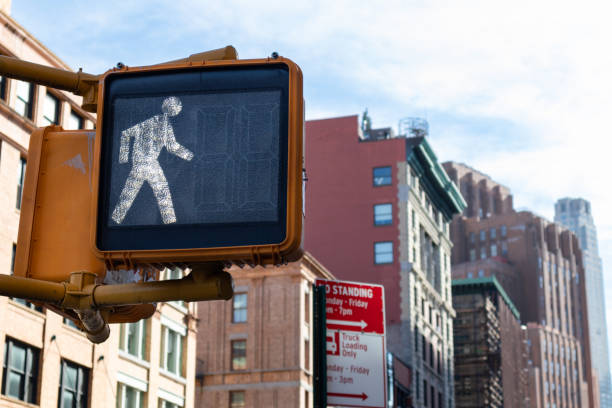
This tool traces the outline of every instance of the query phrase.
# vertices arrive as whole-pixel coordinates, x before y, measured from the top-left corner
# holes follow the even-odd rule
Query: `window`
[[[392,224],[392,204],[386,203],[388,204],[379,204],[374,206],[374,225],[379,226]]]
[[[305,313],[304,318],[304,322],[309,325],[310,323],[310,319],[311,309],[312,307],[310,301],[310,291],[309,287],[307,287],[304,293],[304,311]]]
[[[18,179],[17,192],[16,207],[17,209],[21,209],[22,198],[23,190],[23,186],[25,178],[26,163],[26,159],[22,158],[20,158],[20,163],[18,171]]]
[[[471,261],[475,261],[476,259],[476,250],[474,249],[470,249],[469,252],[469,260]]]
[[[473,277],[473,272],[468,272],[467,274],[467,278],[470,279],[474,278]]]
[[[144,404],[144,393],[141,391],[121,383],[118,383],[117,388],[117,399],[116,408],[143,408]]]
[[[59,400],[58,404],[59,408],[86,408],[88,405],[88,396],[89,370],[86,368],[62,359],[61,366],[61,370],[59,392]]]
[[[500,229],[501,235],[503,237],[505,237],[507,234],[507,230],[506,225],[502,225]]]
[[[7,81],[6,77],[0,76],[0,100],[5,100],[6,102],[6,97]]]
[[[485,274],[484,270],[480,269],[479,271],[478,269],[478,277],[481,278],[485,276]]]
[[[5,344],[5,351],[3,369],[2,394],[14,398],[33,404],[37,403],[38,364],[39,358],[39,350],[30,346],[7,337]]]
[[[181,268],[175,267],[173,268],[167,268],[165,271],[165,279],[168,280],[179,280],[183,278],[183,271]],[[182,309],[186,309],[186,305],[184,301],[180,300],[176,301],[172,301],[168,302],[168,303],[178,307],[178,308]]]
[[[36,311],[41,313],[43,312],[43,308],[32,303],[24,299],[11,297],[10,299],[17,303]],[[15,262],[16,252],[16,244],[13,243],[12,246],[11,262],[10,269],[10,274],[13,275],[14,273]]]
[[[68,130],[72,130],[83,129],[84,127],[84,121],[83,117],[71,110],[69,115],[67,124],[66,129]]]
[[[244,391],[230,391],[230,399],[229,397],[230,404],[230,408],[242,408],[246,407],[245,402],[245,395]]]
[[[485,241],[486,239],[486,231],[484,230],[480,230],[480,234],[479,232],[480,237],[480,241]]]
[[[233,308],[232,323],[242,323],[247,321],[247,293],[239,293],[234,295],[233,300]]]
[[[503,241],[501,244],[501,248],[502,254],[503,256],[507,256],[508,252],[508,249],[507,242]],[[540,268],[541,270],[541,266],[540,264]]]
[[[180,408],[181,406],[170,402],[160,398],[158,408]]]
[[[373,169],[373,185],[378,186],[391,185],[392,181],[391,170],[391,166],[385,167],[378,167]]]
[[[15,265],[16,251],[16,244],[14,243],[13,242],[12,247],[11,264],[10,268],[11,276],[14,272]]]
[[[496,237],[496,230],[495,228],[491,228],[490,231],[490,237],[491,239],[495,239]]]
[[[431,402],[431,406],[434,407],[435,401],[434,403],[435,393],[434,388],[432,384],[430,387]]]
[[[162,342],[160,363],[162,368],[169,372],[177,375],[183,377],[183,335],[177,331],[162,325]]]
[[[32,303],[24,299],[18,298],[11,298],[14,302],[18,303],[28,308],[36,311],[40,313],[43,313],[43,308]]]
[[[486,259],[487,255],[486,253],[486,249],[483,245],[481,248],[480,254],[480,258],[482,259]]]
[[[45,98],[43,110],[43,121],[45,125],[59,124],[60,104],[60,100],[49,92],[45,93]]]
[[[496,244],[492,244],[490,249],[491,251],[491,256],[493,257],[497,256],[497,246]]]
[[[231,342],[231,370],[246,370],[246,340],[236,340]]]
[[[475,243],[475,234],[474,232],[470,232],[469,235],[469,242],[471,243]]]
[[[16,95],[15,110],[22,116],[27,118],[32,119],[33,109],[32,101],[33,101],[34,86],[31,83],[18,80],[16,80]]]
[[[75,330],[80,330],[78,326],[70,319],[64,317],[63,320],[63,324],[72,328],[77,329]]]
[[[312,370],[311,369],[310,352],[310,343],[308,338],[304,339],[304,368],[308,371]]]
[[[142,360],[146,360],[146,320],[141,320],[134,323],[125,323],[120,326],[120,340],[119,349]]]
[[[388,264],[393,263],[393,242],[375,242],[374,245],[374,258],[375,264]]]
[[[422,359],[424,363],[427,363],[427,354],[428,344],[426,339],[424,335],[422,333],[421,338],[421,345],[422,355]]]

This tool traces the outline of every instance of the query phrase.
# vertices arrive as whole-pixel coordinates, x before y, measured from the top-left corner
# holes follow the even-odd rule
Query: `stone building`
[[[387,336],[388,349],[412,369],[412,404],[421,407],[454,407],[452,320],[454,316],[451,299],[450,268],[451,241],[449,235],[449,223],[453,215],[462,211],[465,204],[459,193],[442,168],[425,137],[396,136],[391,128],[373,129],[369,117],[365,113],[360,127],[357,116],[308,121],[306,125],[306,167],[305,248],[330,269],[340,279],[382,284],[385,289]]]
[[[312,285],[316,278],[335,279],[330,273],[310,255],[306,253],[300,261],[278,267],[230,268],[235,286],[233,299],[228,301],[199,302],[196,395],[196,408],[228,407],[233,408],[251,407],[255,408],[280,407],[309,408],[313,403],[313,358]]]
[[[596,371],[599,384],[601,408],[612,408],[612,379],[610,373],[608,342],[608,334],[604,288],[604,277],[602,263],[599,253],[597,234],[590,203],[586,200],[578,198],[574,199],[564,198],[557,201],[555,205],[555,221],[570,229],[578,237],[583,255],[583,262],[585,269],[585,282],[587,298],[590,345],[592,355],[598,357],[593,359],[593,367]]]
[[[2,407],[69,407],[172,408],[193,406],[195,369],[195,326],[196,304],[171,303],[159,305],[153,318],[133,324],[111,325],[111,336],[105,343],[94,345],[68,321],[54,313],[21,300],[0,297],[0,360],[2,364],[0,402]],[[34,128],[57,123],[66,129],[93,129],[95,117],[80,108],[80,98],[68,93],[21,81],[0,77],[0,226],[0,273],[10,274],[13,269],[24,177],[27,165],[29,136]],[[0,54],[63,69],[71,69],[10,16],[10,1],[2,0],[0,4]],[[166,277],[177,276],[181,270],[163,272]]]
[[[516,212],[512,207],[510,191],[481,173],[463,164],[448,162],[443,164],[451,179],[459,186],[468,203],[476,208],[467,208],[462,215],[455,217],[451,225],[451,236],[455,245],[452,256],[453,272],[464,277],[467,272],[479,276],[498,276],[520,313],[522,322],[528,326],[528,340],[531,344],[530,358],[532,362],[530,386],[539,389],[537,398],[541,407],[599,407],[599,398],[592,368],[588,326],[583,257],[577,237],[567,229],[527,211]],[[550,345],[544,359],[535,358],[540,338]]]

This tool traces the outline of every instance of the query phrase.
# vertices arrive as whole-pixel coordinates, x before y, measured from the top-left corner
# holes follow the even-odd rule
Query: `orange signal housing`
[[[23,193],[14,271],[15,276],[57,282],[68,281],[72,272],[85,271],[96,273],[99,284],[103,281],[106,273],[105,263],[94,255],[89,244],[90,224],[90,204],[93,194],[92,172],[95,131],[91,130],[64,131],[59,125],[36,129],[30,136],[28,163]],[[134,322],[152,315],[156,307],[151,304],[116,306],[106,319],[110,323]],[[51,305],[45,306],[81,325],[74,312]]]
[[[93,198],[91,202],[91,216],[90,243],[96,256],[104,261],[107,266],[115,268],[129,267],[140,264],[169,265],[176,263],[198,263],[219,261],[253,265],[280,264],[297,260],[303,255],[302,245],[303,191],[303,149],[304,109],[302,72],[297,64],[285,57],[247,60],[226,60],[172,63],[142,67],[127,67],[111,70],[101,75],[98,93],[97,135],[95,139],[93,169]],[[288,68],[289,76],[287,190],[287,199],[286,236],[282,243],[274,244],[252,245],[227,247],[137,250],[101,250],[96,244],[100,173],[100,165],[102,150],[102,136],[104,129],[104,90],[106,78],[110,75],[156,72],[208,67],[213,68],[229,68],[241,66],[262,66],[271,64],[283,64]]]
[[[37,129],[30,136],[29,157],[24,185],[14,272],[16,276],[59,282],[69,280],[70,273],[78,271],[89,271],[97,274],[99,279],[104,279],[105,271],[104,263],[91,252],[88,241],[90,227],[89,210],[93,190],[92,179],[93,147],[95,135],[93,130],[64,131],[58,125]]]

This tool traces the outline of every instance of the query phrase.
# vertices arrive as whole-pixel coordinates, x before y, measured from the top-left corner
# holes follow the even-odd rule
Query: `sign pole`
[[[325,286],[319,286],[313,285],[313,339],[314,375],[313,389],[314,399],[314,408],[323,408],[327,407],[327,375],[326,334],[326,299]]]

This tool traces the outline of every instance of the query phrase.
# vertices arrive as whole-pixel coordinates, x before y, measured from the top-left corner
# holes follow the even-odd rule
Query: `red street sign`
[[[383,294],[383,287],[379,285],[317,279],[316,286],[326,285],[326,317],[328,329],[338,329],[344,331],[352,331],[385,335]]]
[[[317,279],[316,286],[326,286],[326,355],[327,377],[327,404],[332,406],[374,408],[384,408],[386,404],[386,378],[384,292],[382,286],[363,283]]]

